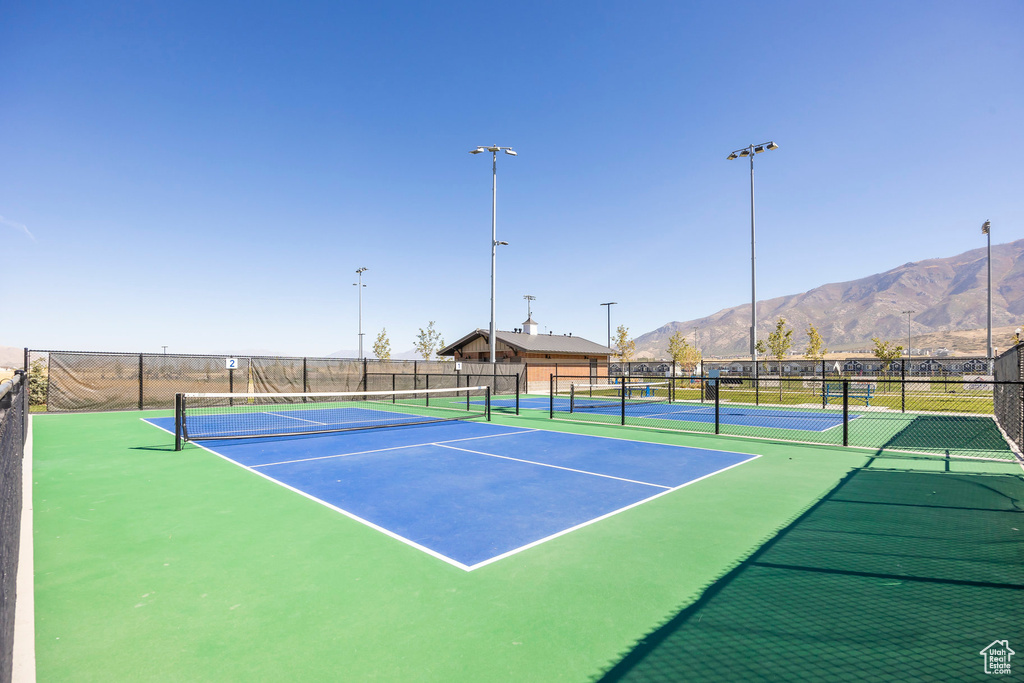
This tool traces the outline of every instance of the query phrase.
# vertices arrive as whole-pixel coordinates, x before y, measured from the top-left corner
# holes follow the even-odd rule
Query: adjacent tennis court
[[[842,425],[844,416],[837,410],[793,409],[722,404],[719,409],[720,424],[736,426],[749,426],[776,429],[823,432]],[[626,415],[646,418],[710,424],[715,424],[715,405],[697,402],[637,401],[625,402]],[[545,397],[534,396],[519,399],[521,408],[574,414],[603,416],[614,418],[621,414],[622,405],[617,398],[592,398],[585,403],[577,399],[571,407],[569,397]],[[492,407],[510,408],[515,406],[510,398],[492,400]],[[851,421],[858,418],[861,414],[852,413],[848,416]]]

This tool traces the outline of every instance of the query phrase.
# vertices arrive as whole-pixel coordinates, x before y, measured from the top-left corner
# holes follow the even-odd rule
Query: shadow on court
[[[1004,454],[1007,459],[1013,459],[1013,453],[991,417],[930,415],[918,415],[885,442],[882,449],[919,450],[943,453],[947,451],[952,454],[982,455],[986,457],[999,457]]]
[[[1011,647],[1024,644],[1024,476],[859,469],[849,475],[822,500],[715,585],[696,602],[650,634],[605,675],[604,681],[872,680],[985,680],[981,650],[997,639],[1008,639]]]

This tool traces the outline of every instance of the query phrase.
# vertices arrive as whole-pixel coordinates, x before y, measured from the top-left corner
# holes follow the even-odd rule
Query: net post
[[[551,373],[549,383],[549,418],[554,420],[554,401],[555,375]]]
[[[520,413],[520,373],[516,373],[515,387],[516,395],[516,415],[518,416]]]
[[[843,446],[849,446],[849,438],[848,434],[849,426],[849,379],[843,379]]]
[[[485,389],[485,404],[486,418],[488,422],[491,421],[491,387],[487,386]]]
[[[392,392],[396,392],[396,373],[392,373]],[[392,404],[396,403],[396,397],[394,393],[392,393]]]
[[[430,382],[430,375],[429,373],[425,375],[425,387],[428,393],[425,394],[425,404],[428,408],[430,404],[429,402],[430,394],[429,396]]]
[[[714,398],[715,416],[715,433],[716,435],[720,433],[720,389],[721,389],[718,379],[710,380],[715,388],[713,394]]]
[[[138,406],[139,410],[143,410],[144,403],[143,384],[143,355],[141,352],[139,355],[138,369],[139,377],[139,383]]]
[[[180,393],[175,393],[175,404],[174,408],[175,412],[175,451],[179,451],[182,450],[183,407],[183,395]]]
[[[571,382],[570,387],[570,399],[569,412],[574,414],[575,410],[575,388],[576,384]]]
[[[467,380],[466,404],[466,408],[467,412],[471,410],[471,406],[470,397],[471,392],[469,389],[469,383]],[[456,388],[459,389],[459,380],[457,375],[456,384]]]
[[[901,412],[906,412],[905,403],[906,405],[906,367],[908,363],[901,361]],[[910,352],[908,347],[908,362]]]
[[[621,397],[621,425],[625,426],[626,405],[626,401],[627,387],[625,381],[623,381],[620,391]]]

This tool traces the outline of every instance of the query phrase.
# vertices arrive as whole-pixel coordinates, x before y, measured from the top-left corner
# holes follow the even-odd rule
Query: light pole
[[[167,345],[163,345],[162,347],[163,351],[163,355],[167,355],[166,354]]]
[[[750,145],[746,147],[732,152],[726,159],[733,160],[739,157],[749,157],[750,161],[751,233],[751,280],[752,302],[750,336],[750,352],[754,369],[754,378],[756,379],[758,375],[757,355],[756,348],[757,341],[756,324],[756,271],[755,248],[755,222],[754,199],[754,172],[753,159],[756,154],[769,150],[778,149],[777,143],[771,141],[757,145]]]
[[[498,241],[496,237],[496,160],[498,151],[502,151],[511,156],[518,156],[510,147],[500,147],[496,145],[488,147],[479,146],[475,149],[470,151],[471,154],[478,154],[488,151],[492,153],[492,224],[491,247],[491,301],[489,339],[489,349],[490,363],[494,364],[496,360],[495,321],[495,297],[496,287],[495,282],[496,260],[496,246],[509,244],[504,241]]]
[[[982,232],[987,238],[987,272],[988,279],[987,312],[987,358],[990,368],[994,354],[992,338],[992,279],[991,246],[990,221],[986,220],[982,226]]]
[[[907,371],[910,368],[911,356],[912,336],[911,333],[911,320],[910,316],[914,313],[916,313],[916,310],[906,310],[901,313],[908,316],[908,342],[907,353],[908,357],[907,362]],[[908,374],[905,371],[904,375]]]
[[[608,321],[607,334],[607,345],[610,349],[611,345],[610,324],[610,309],[611,305],[616,305],[618,302],[608,302],[599,304],[607,307],[607,317]]]
[[[358,296],[358,319],[359,355],[360,361],[363,357],[363,333],[361,327],[361,289],[367,286],[361,283],[362,273],[368,270],[366,267],[361,267],[356,270],[358,278],[358,282],[353,284],[353,286],[357,286]]]

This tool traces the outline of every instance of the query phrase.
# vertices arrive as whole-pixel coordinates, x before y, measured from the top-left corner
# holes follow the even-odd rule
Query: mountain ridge
[[[850,281],[824,284],[804,292],[758,301],[758,339],[765,339],[781,315],[795,331],[793,350],[800,353],[806,344],[805,331],[810,324],[816,325],[828,348],[870,346],[872,336],[900,341],[907,338],[907,317],[902,311],[913,310],[911,321],[914,335],[977,329],[986,326],[987,268],[987,248],[978,248],[953,256],[906,263],[886,271]],[[698,345],[706,356],[744,356],[749,354],[750,304],[742,304],[695,320],[671,322],[636,338],[637,356],[666,359],[669,336],[681,330],[692,343],[693,327],[697,328]],[[993,326],[1010,326],[1024,322],[1024,239],[992,247],[992,270]]]

